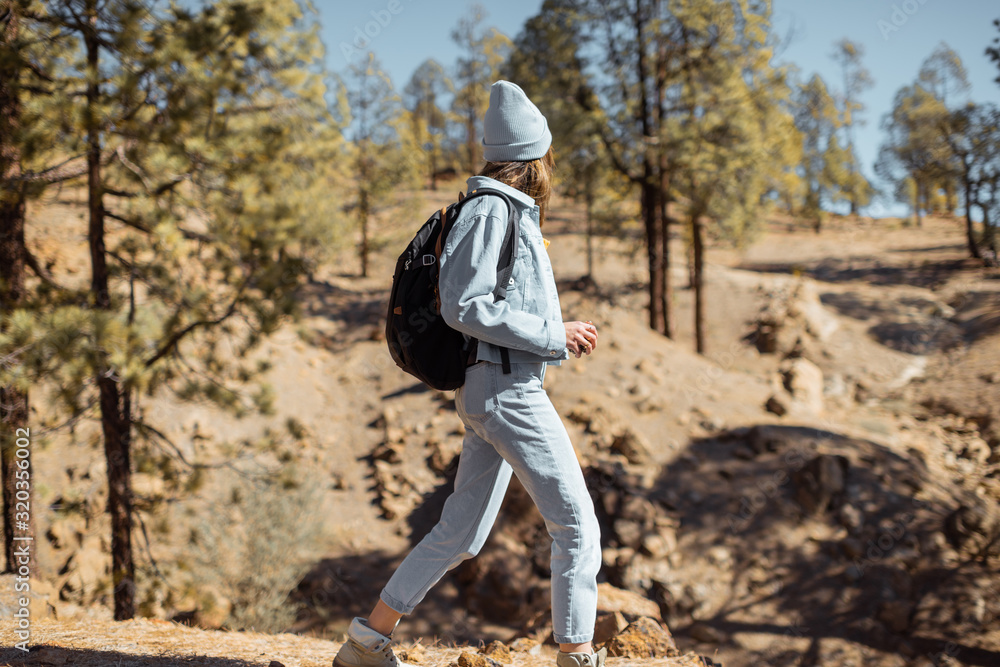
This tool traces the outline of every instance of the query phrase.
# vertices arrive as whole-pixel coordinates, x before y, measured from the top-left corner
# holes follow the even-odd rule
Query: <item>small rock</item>
[[[795,499],[807,514],[817,514],[829,508],[838,496],[844,492],[849,463],[846,457],[838,455],[820,455],[810,460],[802,469],[793,473],[792,478],[795,484]]]
[[[421,664],[425,659],[425,650],[423,646],[419,644],[412,645],[414,646],[397,649],[396,652],[401,661],[411,664]]]
[[[494,641],[480,650],[480,653],[497,662],[503,664],[511,664],[513,661],[511,654],[511,650],[503,643],[499,641]]]
[[[620,511],[621,516],[627,519],[635,522],[645,527],[650,527],[654,524],[655,520],[658,515],[658,511],[651,501],[641,495],[632,494],[626,497],[623,502]]]
[[[619,634],[628,626],[628,622],[620,612],[615,612],[598,616],[596,620],[593,641],[596,644],[602,644],[610,640]]]
[[[1000,514],[992,504],[978,497],[972,497],[964,504],[949,514],[944,521],[944,533],[948,541],[957,551],[977,555],[1000,554]]]
[[[285,667],[284,664],[276,660],[272,660],[269,664],[268,667]]]
[[[656,533],[651,533],[642,538],[642,548],[645,553],[656,559],[660,559],[666,557],[676,549],[677,545],[677,540],[675,532],[669,528],[665,528]]]
[[[659,604],[636,593],[617,588],[608,583],[600,583],[598,587],[598,613],[607,613],[620,612],[627,618],[651,617],[657,620],[661,620]]]
[[[625,519],[616,519],[613,524],[614,533],[620,545],[624,547],[638,548],[643,537],[642,527],[635,522]]]
[[[642,617],[636,620],[608,643],[608,651],[611,656],[636,659],[651,658],[676,657],[680,655],[672,635],[657,621],[651,618]]]
[[[822,413],[824,406],[823,392],[824,388],[823,374],[820,368],[810,361],[800,357],[791,360],[782,366],[782,382],[785,388],[792,396],[797,404],[815,414]]]
[[[647,441],[630,427],[625,427],[621,432],[615,435],[610,446],[610,451],[623,455],[632,464],[637,465],[648,464],[651,460],[651,449]]]
[[[401,452],[404,446],[401,442],[391,441],[387,440],[374,448],[371,455],[374,461],[384,461],[390,463],[397,463],[401,462]]]
[[[458,659],[458,663],[459,667],[500,667],[500,663],[488,657],[483,656],[470,653],[466,651],[462,651]]]
[[[912,602],[901,600],[884,602],[879,609],[878,618],[884,624],[894,633],[903,633],[909,628],[914,607]]]
[[[789,411],[789,402],[785,397],[777,395],[773,395],[769,397],[764,406],[765,410],[780,417],[786,415]]]
[[[863,517],[861,513],[855,506],[845,503],[838,513],[838,522],[845,528],[852,533],[856,533],[860,529],[863,524]]]
[[[707,551],[706,556],[710,562],[724,569],[728,569],[728,568],[732,561],[732,557],[730,550],[723,546],[719,545],[711,548]]]
[[[533,655],[540,654],[542,646],[540,642],[535,639],[527,637],[520,637],[510,642],[510,648],[512,651],[526,653]]]

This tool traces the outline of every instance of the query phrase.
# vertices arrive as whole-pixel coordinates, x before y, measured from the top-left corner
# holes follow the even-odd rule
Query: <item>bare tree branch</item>
[[[157,352],[145,362],[145,367],[149,367],[168,354],[177,346],[182,339],[199,327],[214,326],[220,324],[230,317],[236,312],[236,308],[250,280],[249,275],[240,286],[235,296],[229,306],[223,314],[217,318],[209,320],[199,320],[191,323],[171,336]]]

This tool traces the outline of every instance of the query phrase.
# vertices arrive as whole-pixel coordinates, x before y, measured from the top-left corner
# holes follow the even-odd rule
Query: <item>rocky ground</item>
[[[669,341],[645,327],[642,258],[636,239],[599,239],[596,286],[581,281],[584,242],[577,209],[564,201],[545,228],[566,318],[593,320],[601,329],[600,347],[593,356],[550,369],[545,382],[573,437],[602,523],[602,639],[639,634],[643,643],[669,628],[678,651],[707,656],[728,667],[767,665],[1000,665],[1000,274],[964,260],[961,224],[953,220],[928,220],[920,230],[892,221],[835,219],[820,236],[779,217],[770,221],[766,234],[744,249],[712,248],[707,269],[708,353],[694,355],[685,266],[675,259],[677,335]],[[304,321],[281,330],[260,354],[271,361],[276,413],[237,420],[166,395],[143,399],[143,411],[188,457],[217,457],[228,446],[268,436],[320,490],[280,520],[285,557],[302,565],[286,603],[301,606],[288,628],[303,637],[279,636],[303,651],[232,656],[236,664],[308,664],[306,643],[341,637],[352,616],[367,612],[391,569],[436,520],[460,451],[462,430],[450,393],[426,391],[393,366],[381,338],[383,305],[396,247],[406,239],[407,227],[387,223],[371,279],[353,277],[347,256],[318,273],[302,293]],[[118,650],[108,608],[106,521],[95,425],[85,422],[51,434],[34,458],[41,502],[40,578],[34,607],[42,641],[66,648],[66,665],[92,650],[133,653],[152,644],[137,638]],[[512,647],[551,651],[548,622],[548,536],[524,489],[515,483],[484,553],[450,573],[396,632],[404,641],[478,646],[500,639]],[[168,480],[140,471],[136,478],[148,542],[140,541],[142,614],[208,627],[232,626],[236,595],[200,578],[190,528],[207,517],[223,478],[212,473],[180,495]],[[44,254],[71,269],[78,260],[62,242],[73,218],[51,204],[52,226],[34,232]],[[195,649],[215,642],[186,629],[175,627],[174,655],[224,655]],[[463,664],[458,648],[428,657],[428,664]],[[419,209],[433,210],[447,195],[423,193]],[[514,650],[514,664],[531,664],[538,654]],[[160,627],[147,619],[128,626],[128,632]],[[84,641],[87,623],[102,624]],[[678,238],[673,257],[685,256]]]

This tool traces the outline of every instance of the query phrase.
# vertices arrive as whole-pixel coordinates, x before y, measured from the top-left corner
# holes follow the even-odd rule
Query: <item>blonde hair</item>
[[[540,210],[539,222],[540,226],[544,224],[549,200],[552,190],[552,180],[555,164],[554,153],[551,145],[545,155],[541,158],[529,161],[487,162],[479,175],[491,178],[523,192],[534,199]]]

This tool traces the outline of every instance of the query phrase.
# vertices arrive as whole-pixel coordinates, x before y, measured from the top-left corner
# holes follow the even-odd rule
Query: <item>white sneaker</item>
[[[368,627],[364,619],[356,616],[352,621],[348,633],[348,641],[344,643],[333,661],[334,667],[413,667],[406,663],[400,662],[394,654],[391,647],[392,639]]]
[[[557,655],[557,667],[604,667],[605,660],[607,655],[607,648],[603,648],[595,653],[585,653],[581,652],[567,653],[560,651]]]

